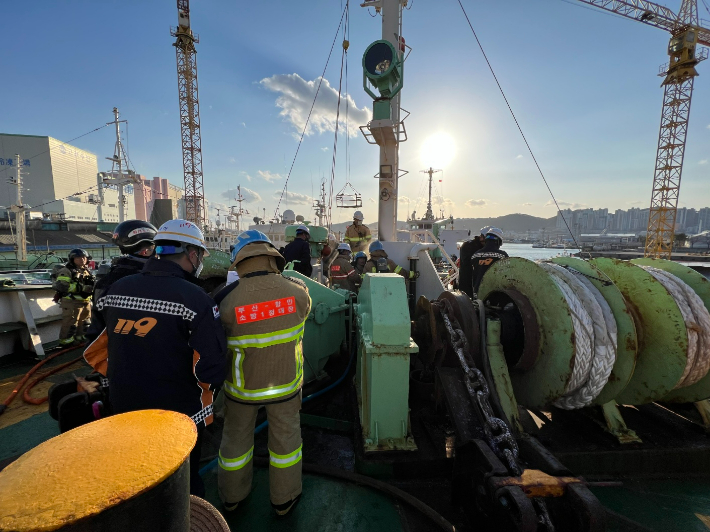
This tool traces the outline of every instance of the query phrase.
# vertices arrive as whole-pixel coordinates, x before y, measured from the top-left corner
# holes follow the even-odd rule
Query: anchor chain
[[[519,447],[507,423],[495,415],[490,403],[490,390],[484,375],[473,363],[469,348],[468,341],[458,321],[453,314],[450,302],[445,300],[439,308],[452,346],[457,356],[466,377],[465,385],[470,396],[476,403],[483,419],[483,429],[488,444],[495,454],[506,466],[510,474],[517,477],[522,475],[523,469],[519,463]],[[544,499],[534,497],[532,501],[538,518],[539,525],[549,532],[554,532],[555,528],[552,522]]]

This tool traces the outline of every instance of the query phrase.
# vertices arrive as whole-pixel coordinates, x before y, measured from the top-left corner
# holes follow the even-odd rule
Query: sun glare
[[[423,143],[420,150],[420,157],[423,165],[442,169],[448,165],[452,160],[455,154],[455,144],[453,139],[450,135],[440,132],[428,137]]]

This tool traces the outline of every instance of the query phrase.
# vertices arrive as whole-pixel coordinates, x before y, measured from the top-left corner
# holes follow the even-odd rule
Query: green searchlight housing
[[[403,64],[393,44],[386,40],[378,40],[369,45],[363,56],[362,62],[363,68],[363,82],[364,90],[375,100],[393,98],[401,89],[403,85]],[[370,89],[370,84],[380,92],[379,97]]]

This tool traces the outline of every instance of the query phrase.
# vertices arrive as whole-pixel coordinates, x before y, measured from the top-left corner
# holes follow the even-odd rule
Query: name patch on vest
[[[332,270],[330,271],[340,271],[340,269],[341,269],[339,265],[332,265],[330,269]]]
[[[289,297],[275,300],[236,307],[235,311],[237,323],[241,324],[259,321],[269,319],[294,313],[296,312],[296,303],[294,297]]]

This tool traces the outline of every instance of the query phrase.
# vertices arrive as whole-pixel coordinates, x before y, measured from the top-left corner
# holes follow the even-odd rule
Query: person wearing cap
[[[309,243],[310,235],[309,228],[305,225],[299,225],[296,230],[296,236],[293,241],[286,245],[283,255],[286,263],[294,262],[293,269],[307,277],[311,277],[313,270],[311,263],[311,251]]]
[[[53,282],[53,289],[56,290],[55,301],[59,302],[62,309],[62,318],[59,336],[59,346],[72,345],[75,341],[80,342],[85,341],[84,331],[91,316],[91,300],[95,281],[87,266],[89,255],[84,249],[72,249],[69,254],[68,261],[57,273],[56,278]]]
[[[473,267],[472,258],[474,254],[484,247],[486,235],[491,226],[484,226],[476,237],[463,243],[460,249],[460,256],[458,285],[459,289],[472,298],[474,293],[473,284]]]
[[[345,289],[356,293],[359,289],[361,278],[351,263],[351,253],[350,246],[346,243],[341,243],[338,247],[338,256],[330,266],[329,271],[330,286]]]
[[[353,224],[347,227],[345,233],[344,242],[350,245],[351,250],[354,252],[363,251],[367,250],[372,238],[370,228],[363,224],[364,217],[361,211],[357,210],[353,216]]]
[[[199,475],[202,429],[213,421],[213,397],[226,376],[226,340],[217,304],[197,283],[204,258],[209,255],[202,231],[192,222],[175,218],[163,224],[155,235],[155,255],[148,260],[140,273],[124,277],[113,284],[96,302],[96,308],[105,328],[84,352],[85,360],[97,371],[109,379],[112,410],[117,413],[146,409],[162,409],[180,412],[192,418],[197,428],[198,438],[190,457],[190,493],[204,497],[204,485]]]
[[[401,266],[397,265],[393,260],[388,257],[383,245],[380,241],[373,241],[369,247],[370,258],[365,265],[363,269],[363,276],[367,273],[395,273],[407,279],[411,279],[419,277],[419,272],[409,271]]]
[[[475,298],[484,275],[491,265],[502,259],[508,258],[508,254],[500,248],[503,242],[503,233],[501,229],[494,227],[490,227],[485,236],[485,245],[472,256],[473,269],[472,273],[473,293]]]
[[[222,322],[228,338],[230,370],[224,384],[225,408],[225,423],[218,458],[218,490],[226,511],[235,511],[252,490],[255,425],[259,408],[264,406],[268,420],[269,486],[271,504],[277,515],[283,516],[290,512],[301,496],[302,446],[300,423],[301,394],[304,363],[302,341],[305,323],[311,309],[311,300],[305,283],[301,279],[280,275],[286,263],[265,234],[249,229],[238,236],[232,251],[232,269],[236,269],[240,279],[228,285],[216,295]]]
[[[141,220],[127,220],[117,225],[112,236],[112,242],[119,247],[122,255],[114,258],[111,263],[109,271],[101,276],[101,267],[94,288],[94,300],[99,299],[103,293],[109,289],[111,285],[123,277],[140,272],[154,251],[155,246],[153,240],[157,232],[156,228],[148,222]],[[98,312],[93,312],[91,323],[85,337],[91,342],[99,336],[103,328],[103,321],[99,322],[97,318]]]

